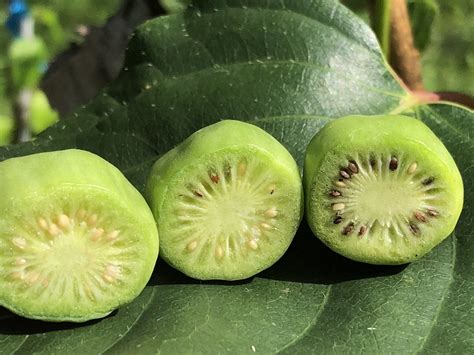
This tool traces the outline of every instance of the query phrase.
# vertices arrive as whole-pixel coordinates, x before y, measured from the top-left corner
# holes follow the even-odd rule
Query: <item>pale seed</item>
[[[264,216],[269,218],[273,218],[277,216],[278,212],[276,208],[277,207],[273,207],[271,208],[266,211],[265,210]]]
[[[120,274],[120,266],[112,264],[108,264],[106,268],[106,273],[112,277],[117,278]]]
[[[111,232],[107,235],[106,239],[110,241],[111,240],[113,240],[117,238],[119,234],[119,231],[117,230],[115,230]]]
[[[60,234],[61,231],[55,223],[51,223],[51,225],[49,227],[48,231],[51,236],[54,237]]]
[[[102,228],[93,228],[91,234],[91,239],[92,241],[96,241],[101,238],[104,233],[104,229]]]
[[[217,246],[215,250],[215,256],[219,259],[221,259],[222,258],[224,254],[223,249],[221,246]]]
[[[258,247],[258,245],[256,241],[252,239],[252,240],[249,241],[248,244],[251,249],[256,250]]]
[[[417,169],[417,163],[415,162],[413,162],[409,167],[407,172],[410,174],[413,174]]]
[[[27,243],[26,239],[22,237],[15,237],[12,239],[12,243],[16,246],[21,249],[24,249],[26,247]]]
[[[39,218],[38,221],[39,226],[44,230],[47,231],[48,229],[48,225],[47,221],[43,218]]]
[[[62,228],[68,228],[70,225],[70,220],[68,216],[64,214],[60,214],[58,217],[58,225]]]
[[[332,209],[335,211],[343,210],[345,208],[345,204],[343,203],[336,203],[332,204]]]
[[[115,280],[115,278],[114,278],[108,274],[106,273],[105,272],[102,276],[102,277],[104,280],[105,281],[109,283],[113,283]]]
[[[23,258],[17,258],[15,264],[18,266],[25,265],[27,262],[27,260]]]
[[[195,240],[191,241],[191,242],[187,244],[187,250],[190,252],[194,251],[197,247],[198,243],[196,240]]]

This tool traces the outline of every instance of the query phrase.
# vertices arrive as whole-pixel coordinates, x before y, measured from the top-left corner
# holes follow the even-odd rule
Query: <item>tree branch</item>
[[[421,72],[420,55],[414,44],[414,40],[409,16],[407,7],[406,0],[392,0],[390,24],[391,25],[390,36],[390,63],[394,69],[409,89],[420,91],[424,90]]]

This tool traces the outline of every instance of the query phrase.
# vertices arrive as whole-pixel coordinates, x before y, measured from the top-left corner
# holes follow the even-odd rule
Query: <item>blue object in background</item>
[[[21,30],[21,24],[23,20],[27,17],[29,12],[27,4],[24,0],[10,0],[9,7],[9,17],[7,18],[6,25],[7,29],[11,32],[14,37],[19,37]]]

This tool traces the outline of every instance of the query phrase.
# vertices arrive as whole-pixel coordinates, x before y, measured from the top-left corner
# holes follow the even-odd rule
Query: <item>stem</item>
[[[390,23],[391,27],[390,34],[390,63],[394,69],[410,90],[424,91],[421,72],[420,55],[414,44],[414,40],[406,2],[406,0],[391,0]]]
[[[386,58],[389,58],[390,52],[390,22],[391,4],[391,0],[373,0],[371,5],[371,21],[373,29],[378,39],[383,53]]]

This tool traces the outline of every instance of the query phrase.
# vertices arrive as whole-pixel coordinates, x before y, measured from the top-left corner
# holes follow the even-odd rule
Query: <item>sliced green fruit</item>
[[[68,321],[79,322],[103,317],[124,304],[131,302],[144,288],[152,273],[158,254],[158,235],[153,216],[142,196],[113,165],[91,153],[79,150],[67,150],[37,154],[10,159],[0,163],[0,289],[0,304],[18,314],[26,317],[51,321]]]
[[[463,185],[460,173],[453,159],[443,144],[428,127],[418,120],[402,116],[351,116],[336,120],[328,124],[313,138],[308,147],[305,159],[304,176],[307,220],[315,235],[333,250],[351,259],[372,264],[403,264],[421,257],[447,237],[453,230],[461,213],[463,202]]]
[[[161,240],[160,255],[172,266],[193,278],[202,279],[238,280],[250,277],[274,264],[286,251],[294,236],[301,220],[303,207],[301,178],[295,161],[288,151],[273,137],[256,126],[238,121],[226,120],[199,130],[156,162],[147,183],[146,194],[156,219]]]

